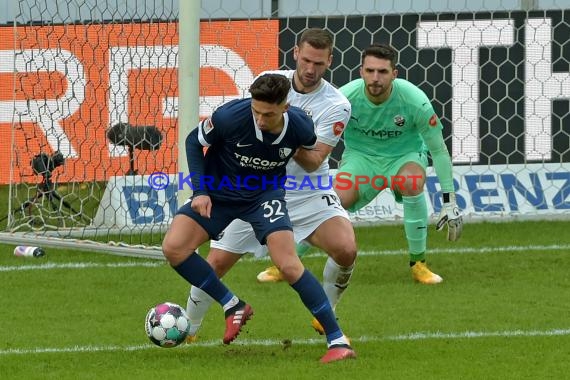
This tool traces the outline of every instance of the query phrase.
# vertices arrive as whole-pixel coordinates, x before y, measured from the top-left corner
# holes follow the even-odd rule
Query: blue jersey
[[[258,129],[255,123],[251,107],[251,98],[230,101],[217,109],[210,118],[202,121],[199,125],[188,137],[186,143],[187,154],[195,194],[207,194],[214,200],[237,202],[257,200],[265,191],[274,190],[283,191],[282,186],[286,178],[286,166],[298,147],[313,148],[317,142],[313,123],[303,110],[290,106],[284,116],[284,127],[280,134],[265,133]],[[202,147],[208,147],[203,160],[197,159],[196,150],[202,151]]]

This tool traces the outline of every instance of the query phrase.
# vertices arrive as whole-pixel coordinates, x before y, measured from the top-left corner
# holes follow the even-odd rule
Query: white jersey
[[[294,178],[296,185],[288,181],[286,194],[287,206],[296,242],[302,241],[315,231],[320,225],[329,219],[339,216],[349,220],[348,214],[342,207],[330,181],[328,159],[325,159],[318,169],[311,173],[306,172],[294,159],[289,161],[286,168],[288,177]],[[351,105],[343,94],[327,81],[321,80],[320,86],[311,93],[303,94],[298,92],[291,88],[288,97],[289,104],[303,109],[312,119],[315,125],[317,140],[332,147],[336,146],[350,117],[351,111]],[[211,240],[209,246],[238,254],[253,253],[258,257],[267,254],[267,248],[258,242],[250,224],[241,220],[236,219],[227,227],[219,240]],[[281,74],[293,81],[294,70],[280,70],[264,72]],[[301,182],[310,186],[300,187]]]
[[[346,97],[328,81],[322,79],[319,87],[310,93],[303,94],[296,91],[292,87],[288,95],[288,101],[290,105],[301,108],[312,118],[316,129],[317,141],[321,142],[332,147],[336,146],[349,120],[351,113],[351,106]],[[292,183],[289,179],[286,189],[296,189],[292,191],[287,191],[287,197],[301,196],[318,188],[333,188],[330,180],[328,159],[325,159],[318,169],[310,173],[306,172],[295,160],[290,160],[287,166],[287,176],[295,178],[296,183]],[[284,75],[292,81],[295,70],[277,70],[262,73],[272,73]],[[300,186],[302,181],[309,186]],[[314,188],[309,187],[312,183]]]

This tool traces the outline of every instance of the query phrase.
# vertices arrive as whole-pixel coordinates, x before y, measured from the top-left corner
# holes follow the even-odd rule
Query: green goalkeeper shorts
[[[398,204],[402,202],[402,197],[398,190],[398,186],[397,181],[404,180],[395,177],[403,165],[410,162],[415,162],[425,170],[428,164],[427,155],[425,152],[418,152],[408,153],[400,157],[390,158],[372,156],[351,150],[345,150],[336,176],[336,186],[341,189],[350,186],[358,186],[358,199],[355,204],[348,208],[349,211],[353,212],[362,208],[372,201],[379,193],[385,189],[390,189],[393,193]]]

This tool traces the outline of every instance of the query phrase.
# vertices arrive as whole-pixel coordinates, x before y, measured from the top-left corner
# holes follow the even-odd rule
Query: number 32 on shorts
[[[261,204],[264,210],[263,216],[268,219],[269,223],[273,223],[278,220],[284,217],[285,213],[283,208],[284,202],[279,200],[272,200],[270,201],[266,201]]]

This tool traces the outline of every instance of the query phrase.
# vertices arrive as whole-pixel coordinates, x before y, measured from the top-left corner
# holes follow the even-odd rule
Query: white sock
[[[239,298],[238,297],[234,295],[227,303],[223,305],[223,308],[224,312],[225,312],[234,306],[238,304],[239,300]]]
[[[323,271],[323,288],[328,299],[334,311],[339,300],[349,283],[353,271],[354,265],[347,267],[343,267],[339,265],[330,257],[328,257]]]
[[[330,342],[329,342],[327,346],[330,347],[334,345],[350,345],[350,341],[348,339],[344,334],[342,337],[335,339]]]
[[[187,313],[189,317],[190,321],[190,328],[189,335],[196,335],[197,331],[201,326],[203,319],[211,304],[213,303],[214,299],[205,292],[199,288],[192,286],[190,290],[188,299],[187,304]]]

